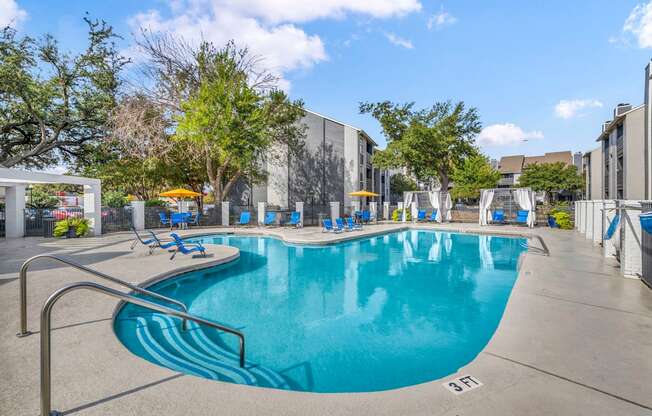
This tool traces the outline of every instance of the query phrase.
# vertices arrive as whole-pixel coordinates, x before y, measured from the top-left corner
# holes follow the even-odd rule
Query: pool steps
[[[181,320],[162,314],[148,312],[131,315],[130,320],[135,321],[135,328],[137,344],[133,346],[143,351],[149,361],[176,371],[214,380],[228,381],[234,383],[282,389],[290,388],[283,376],[268,368],[246,361],[244,369],[239,366],[237,354],[229,350],[219,341],[211,339],[206,333],[206,329],[191,321],[186,331],[181,331]]]

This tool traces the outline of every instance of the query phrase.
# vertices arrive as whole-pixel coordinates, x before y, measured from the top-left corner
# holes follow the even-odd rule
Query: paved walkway
[[[111,320],[116,301],[84,290],[68,295],[56,305],[53,318],[53,407],[68,414],[93,415],[271,415],[629,415],[652,415],[652,291],[637,280],[620,277],[615,261],[601,258],[600,251],[576,232],[536,229],[550,248],[550,258],[534,250],[524,256],[519,276],[498,330],[484,351],[456,375],[470,374],[482,382],[484,386],[455,397],[441,383],[454,377],[392,391],[360,394],[317,394],[271,390],[217,382],[179,374],[145,361],[129,353],[113,335]],[[233,250],[215,248],[209,260],[181,258],[171,262],[165,252],[149,257],[144,249],[130,250],[130,234],[122,233],[96,238],[66,240],[22,239],[0,242],[0,415],[36,415],[39,410],[39,335],[19,339],[14,336],[19,326],[17,269],[26,258],[39,253],[54,252],[71,256],[83,264],[133,282],[141,282],[177,267],[234,256]],[[37,331],[39,309],[47,295],[66,283],[90,279],[76,270],[51,263],[35,263],[29,276],[28,327]],[[250,229],[241,232],[269,232],[288,241],[316,244],[352,236],[320,233],[318,229]],[[481,232],[530,233],[528,229],[507,227],[483,227]],[[476,225],[459,224],[433,227],[469,232],[479,231]],[[402,227],[398,225],[367,226],[365,232],[385,232]]]

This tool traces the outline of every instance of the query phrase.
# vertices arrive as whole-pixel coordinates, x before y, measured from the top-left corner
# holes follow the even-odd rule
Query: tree
[[[488,158],[480,154],[467,157],[460,165],[454,167],[451,177],[454,183],[452,191],[452,197],[457,198],[478,199],[480,196],[480,190],[483,189],[496,187],[501,176],[499,172],[491,167]]]
[[[39,209],[52,209],[57,207],[59,203],[59,199],[48,192],[46,187],[42,185],[33,185],[30,190],[29,202],[26,204],[28,208]]]
[[[75,56],[60,51],[57,41],[50,34],[38,41],[29,37],[18,38],[14,29],[7,27],[0,32],[0,167],[23,166],[41,168],[64,162],[71,163],[86,159],[89,154],[90,144],[104,136],[107,116],[115,104],[115,99],[120,83],[118,75],[128,60],[120,56],[113,41],[116,37],[111,26],[102,21],[94,21],[84,18],[89,28],[87,49]]]
[[[384,169],[405,167],[421,181],[428,182],[439,181],[442,190],[447,190],[452,170],[468,157],[477,153],[474,137],[482,130],[476,108],[466,109],[464,103],[441,102],[435,104],[430,108],[417,111],[413,111],[413,103],[398,105],[386,101],[374,104],[364,103],[360,105],[360,113],[369,113],[380,122],[384,134],[388,141],[387,149],[374,153],[373,164]]]
[[[240,178],[247,177],[252,183],[265,177],[262,167],[273,144],[285,144],[287,149],[295,149],[302,136],[302,129],[295,126],[303,115],[302,102],[298,101],[291,102],[283,92],[274,89],[267,91],[250,84],[250,72],[254,69],[247,67],[248,51],[236,48],[232,43],[217,51],[211,45],[203,43],[196,55],[198,68],[206,70],[196,91],[180,104],[181,113],[178,118],[176,139],[191,143],[201,150],[207,175],[214,194],[215,201],[222,201]]]
[[[583,186],[583,180],[581,175],[577,171],[577,167],[572,165],[568,165],[563,162],[554,162],[556,163],[531,164],[525,167],[519,179],[519,186],[528,187],[537,192],[544,192],[546,200],[550,196],[555,200],[557,195],[562,191],[572,192],[576,191]]]
[[[391,176],[390,181],[390,194],[393,198],[401,199],[404,192],[417,190],[417,186],[416,182],[409,177],[401,173],[398,173]]]

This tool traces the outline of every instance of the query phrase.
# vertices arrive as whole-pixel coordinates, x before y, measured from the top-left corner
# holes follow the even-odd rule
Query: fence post
[[[613,220],[618,211],[614,209],[618,207],[618,200],[606,200],[604,206],[605,204],[605,209],[612,209],[604,212],[606,213],[602,218],[602,222],[603,224],[602,229],[606,231]],[[616,255],[617,251],[615,243],[617,237],[615,235],[609,240],[604,240],[604,232],[602,238],[601,236],[603,256],[606,257],[612,257]]]
[[[132,221],[134,229],[138,231],[141,231],[145,229],[145,201],[131,201],[132,211]]]
[[[598,200],[594,201],[593,208],[593,226],[592,239],[593,245],[599,245],[602,241],[603,235],[605,231],[603,226],[602,215],[602,211],[605,207],[605,200]]]
[[[383,219],[386,220],[390,220],[390,203],[388,202],[383,202]]]
[[[14,186],[5,188],[5,198],[6,202],[5,211],[5,236],[8,238],[16,238],[24,236],[25,228],[25,185],[18,184]]]
[[[222,201],[224,202],[221,202],[221,208],[222,226],[229,226],[230,202],[226,201]]]
[[[263,226],[265,219],[266,207],[266,203],[264,202],[258,202],[258,206],[257,221],[259,226]]]
[[[100,237],[102,233],[101,196],[101,184],[99,180],[93,185],[83,185],[84,193],[84,217],[89,220],[90,226],[92,230],[91,235]]]
[[[370,213],[376,223],[378,220],[377,212],[378,214],[377,207],[377,202],[373,201],[369,202],[369,209]]]
[[[299,212],[300,219],[300,223],[303,228],[304,220],[304,215],[303,210],[304,206],[304,202],[296,202],[295,205],[295,209],[298,213]]]
[[[340,203],[338,202],[330,202],[330,209],[331,219],[333,222],[338,218],[340,217],[340,211],[339,213]]]
[[[637,201],[623,201],[624,207],[632,207],[632,209],[622,208],[621,213],[620,227],[622,231],[620,265],[622,274],[627,277],[637,278],[642,275],[642,232],[639,218],[639,214],[643,211],[635,208],[640,208],[641,204]]]

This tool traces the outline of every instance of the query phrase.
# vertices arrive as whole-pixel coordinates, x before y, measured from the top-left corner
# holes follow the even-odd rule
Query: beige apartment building
[[[569,166],[574,164],[573,154],[569,151],[561,151],[559,152],[548,152],[540,156],[531,156],[517,155],[505,156],[501,158],[498,164],[497,169],[501,175],[498,185],[499,188],[506,188],[517,187],[519,178],[521,176],[523,169],[529,165],[538,163],[538,164],[562,162]]]

